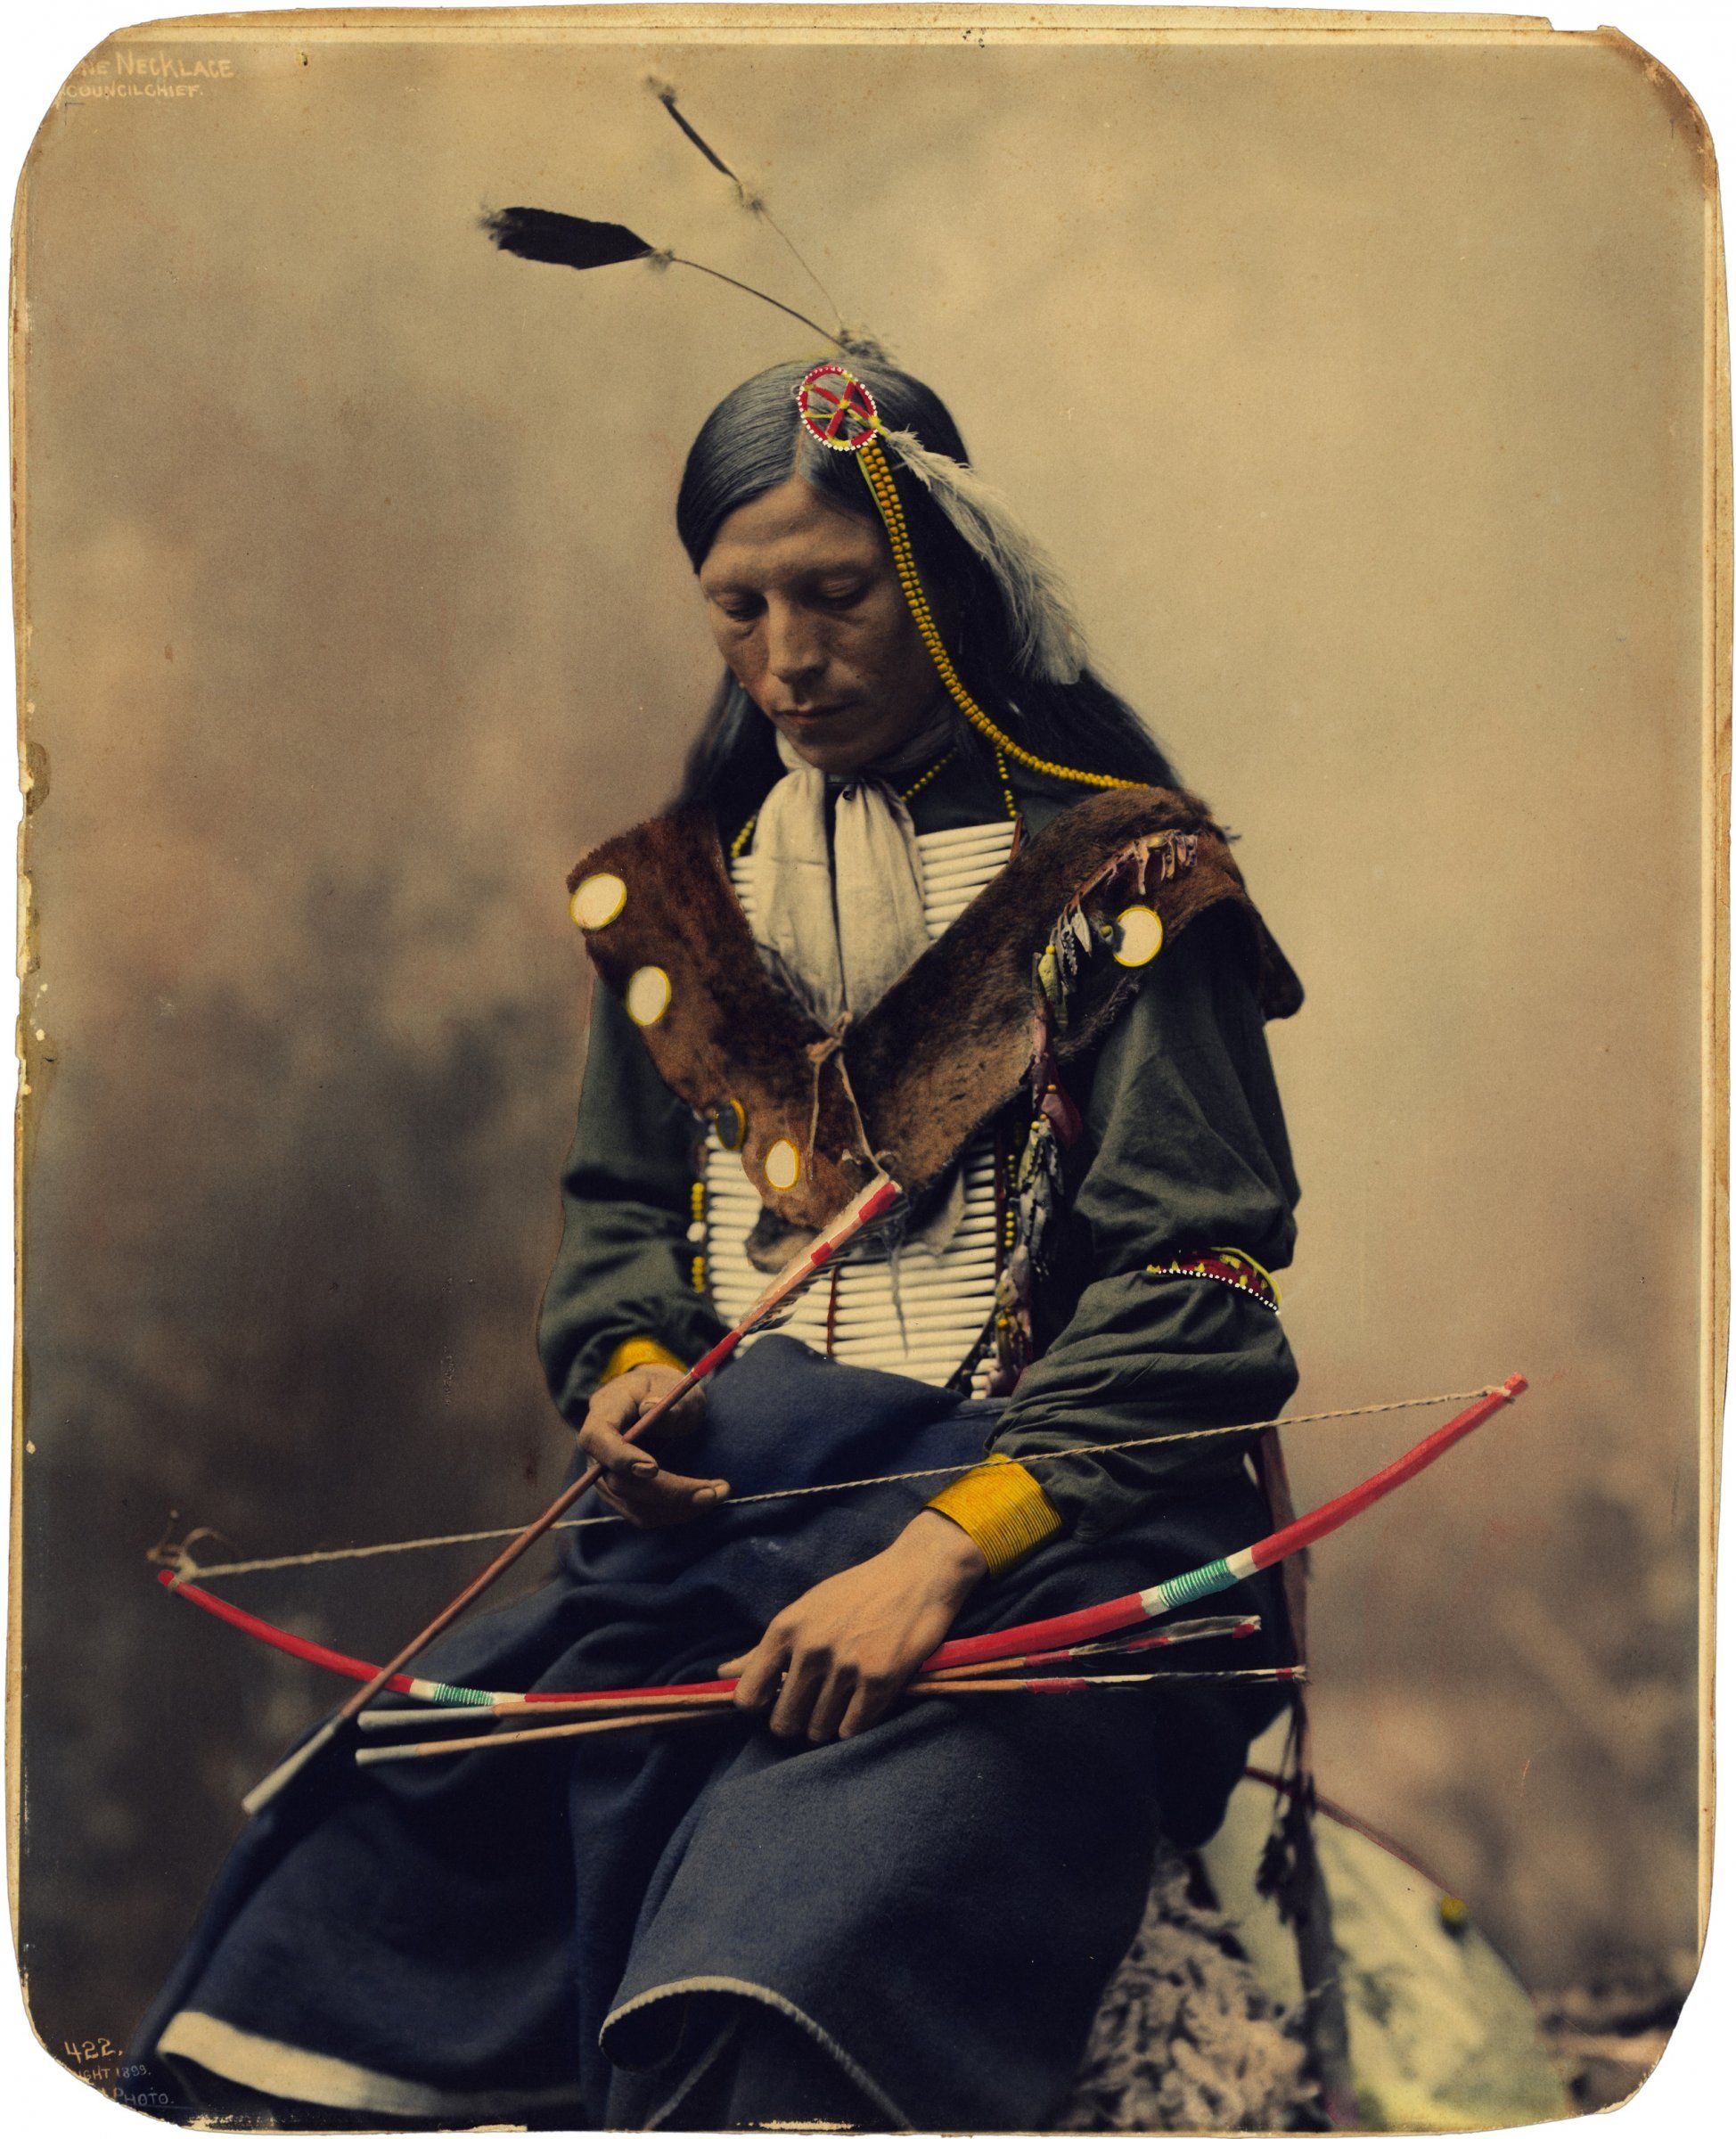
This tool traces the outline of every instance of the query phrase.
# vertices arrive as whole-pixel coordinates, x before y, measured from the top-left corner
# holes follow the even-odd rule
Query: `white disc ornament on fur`
[[[605,929],[626,904],[626,885],[608,868],[599,868],[594,877],[586,877],[567,908],[581,929]]]
[[[1154,908],[1142,905],[1133,905],[1120,912],[1113,922],[1112,957],[1124,967],[1137,968],[1151,963],[1163,947],[1164,933],[1162,920]]]
[[[602,872],[587,876],[574,891],[569,907],[575,923],[588,931],[598,930],[613,921],[623,909],[626,897],[626,887],[622,878],[611,873]]]
[[[800,1175],[800,1157],[795,1143],[787,1138],[779,1138],[768,1148],[763,1164],[763,1170],[768,1184],[775,1191],[782,1192],[793,1189]]]
[[[649,965],[636,970],[629,979],[625,993],[625,1004],[630,1018],[640,1027],[649,1027],[658,1022],[667,1010],[672,996],[672,985],[667,972],[657,965]]]

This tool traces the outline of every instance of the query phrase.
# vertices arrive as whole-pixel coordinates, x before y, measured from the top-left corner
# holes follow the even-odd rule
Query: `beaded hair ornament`
[[[888,450],[926,490],[958,535],[987,567],[1001,591],[1011,628],[1015,666],[1029,676],[1062,684],[1077,681],[1085,664],[1082,636],[1053,568],[993,490],[965,463],[925,447],[913,432],[885,426],[869,388],[840,363],[825,361],[809,371],[795,390],[800,424],[821,447],[855,455],[884,524],[906,602],[944,685],[967,722],[1004,756],[1044,776],[1081,786],[1118,790],[1140,783],[1043,759],[1008,736],[970,694],[947,652],[923,588]],[[812,328],[848,356],[882,356],[873,337],[839,324],[834,332],[750,283],[652,243],[627,227],[531,207],[512,207],[484,216],[483,225],[497,248],[521,258],[585,270],[643,259],[656,267],[685,266],[728,284]],[[687,140],[733,186],[741,207],[768,222],[831,304],[823,287],[768,209],[762,193],[745,184],[680,111],[673,87],[652,78],[647,85]]]

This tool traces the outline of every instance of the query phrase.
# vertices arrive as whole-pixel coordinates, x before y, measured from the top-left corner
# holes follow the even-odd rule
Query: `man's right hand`
[[[639,1528],[653,1528],[687,1521],[721,1502],[731,1489],[725,1479],[691,1477],[666,1470],[644,1442],[627,1442],[624,1435],[638,1418],[683,1377],[671,1366],[650,1365],[632,1368],[603,1384],[594,1394],[577,1437],[581,1452],[602,1469],[596,1490],[610,1506]],[[696,1387],[652,1429],[648,1438],[664,1449],[669,1441],[691,1438],[704,1422],[705,1393]]]

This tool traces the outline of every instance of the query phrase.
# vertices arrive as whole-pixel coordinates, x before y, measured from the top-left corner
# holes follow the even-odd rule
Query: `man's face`
[[[726,517],[698,575],[718,649],[741,685],[807,762],[830,774],[848,774],[900,748],[932,718],[942,686],[911,615],[883,533],[876,522],[838,509],[794,476]]]

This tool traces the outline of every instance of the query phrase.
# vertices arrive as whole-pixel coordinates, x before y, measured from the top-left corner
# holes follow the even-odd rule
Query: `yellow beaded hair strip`
[[[842,365],[826,362],[809,371],[795,391],[801,421],[811,437],[830,449],[855,454],[886,527],[895,564],[911,613],[944,684],[968,722],[1003,754],[1037,774],[1077,784],[1104,789],[1134,788],[1139,782],[1067,766],[1035,755],[1008,736],[970,695],[950,658],[922,587],[901,501],[879,434],[883,427],[870,390]]]

